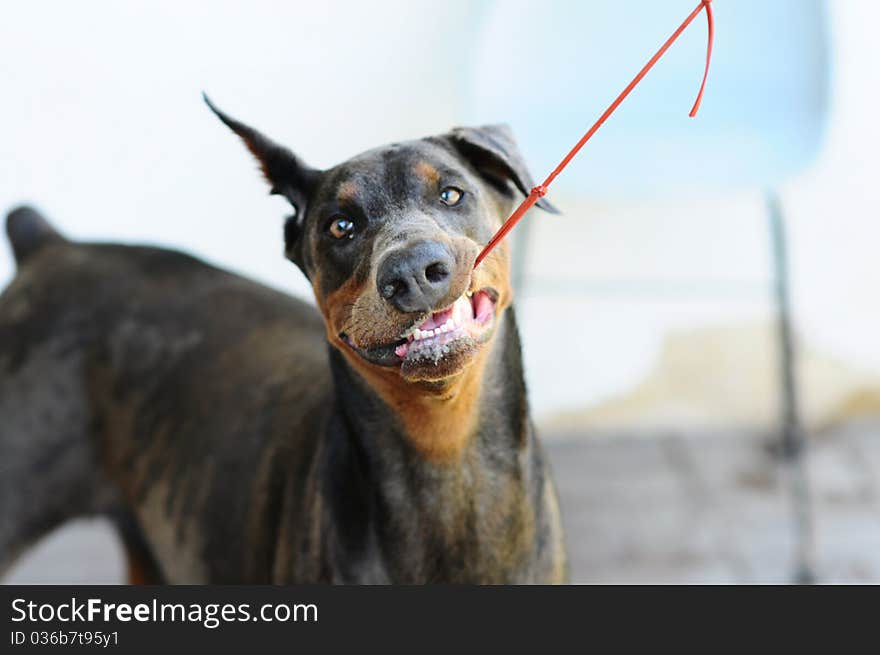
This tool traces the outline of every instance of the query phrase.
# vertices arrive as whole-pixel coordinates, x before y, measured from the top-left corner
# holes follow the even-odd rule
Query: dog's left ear
[[[528,195],[534,186],[534,182],[527,168],[523,157],[519,150],[509,126],[500,124],[477,127],[455,127],[447,136],[457,151],[466,159],[490,182],[503,191],[510,192],[509,181],[524,195]],[[539,198],[535,205],[549,212],[559,214],[558,210],[544,198]]]
[[[294,208],[295,214],[285,223],[285,244],[287,256],[303,269],[301,247],[302,225],[308,203],[320,180],[321,172],[308,166],[288,149],[276,143],[255,129],[229,116],[214,105],[205,93],[202,98],[220,120],[241,138],[246,146],[258,161],[264,177],[272,187],[270,193],[284,196]]]

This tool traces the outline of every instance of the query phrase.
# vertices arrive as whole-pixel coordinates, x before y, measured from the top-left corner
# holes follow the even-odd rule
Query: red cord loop
[[[689,115],[694,118],[700,106],[709,72],[714,36],[714,18],[710,0],[700,0],[697,6],[673,34],[668,39],[628,85],[541,184],[534,187],[526,198],[498,230],[476,258],[474,266],[475,269],[491,251],[497,245],[536,202],[547,193],[547,188],[616,109],[703,9],[706,11],[708,26],[708,41],[705,68],[698,95]]]
[[[702,0],[702,6],[705,7],[707,19],[708,31],[707,52],[704,73],[701,85],[696,100],[689,114],[690,118],[695,116],[700,107],[707,80],[711,59],[714,36],[714,20],[713,11],[711,5],[712,0]]]

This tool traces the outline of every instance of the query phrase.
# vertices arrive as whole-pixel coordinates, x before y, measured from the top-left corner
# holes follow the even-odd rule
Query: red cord
[[[704,74],[697,98],[689,115],[691,118],[695,117],[701,104],[710,66],[714,36],[714,18],[711,4],[712,0],[702,0],[702,4],[705,6],[707,19],[708,33],[706,60]]]
[[[705,7],[708,24],[708,41],[705,70],[700,90],[689,116],[694,118],[701,104],[710,65],[714,35],[714,19],[711,4],[712,0],[701,0],[698,5],[598,119],[541,184],[534,187],[526,198],[505,222],[483,249],[476,259],[474,266],[475,269],[496,245],[504,238],[528,210],[542,197],[547,193],[547,188],[578,153],[585,144],[597,131],[689,25]]]

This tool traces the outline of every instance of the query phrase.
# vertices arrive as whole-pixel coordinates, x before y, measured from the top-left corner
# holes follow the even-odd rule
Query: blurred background
[[[556,466],[575,582],[880,582],[880,305],[877,301],[880,187],[880,83],[873,26],[880,20],[880,6],[869,0],[715,0],[716,44],[703,107],[695,120],[687,117],[703,71],[706,21],[700,16],[550,190],[563,215],[532,214],[514,232],[517,298],[533,413]],[[283,201],[269,196],[247,152],[201,103],[205,89],[221,108],[288,145],[313,166],[328,166],[381,143],[442,132],[454,125],[509,122],[536,178],[543,178],[697,3],[693,0],[574,1],[486,0],[352,2],[1,2],[0,208],[28,201],[42,208],[66,234],[79,239],[150,243],[182,249],[286,291],[311,298],[305,279],[282,256]],[[25,557],[5,582],[113,582],[122,580],[123,562],[108,525],[85,520],[62,529]],[[0,252],[0,285],[10,281],[15,268],[9,248]]]

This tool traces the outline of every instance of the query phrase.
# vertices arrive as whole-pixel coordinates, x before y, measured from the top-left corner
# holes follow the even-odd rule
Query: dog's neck
[[[349,365],[335,349],[332,354],[337,399],[333,422],[325,448],[325,466],[337,468],[327,472],[334,481],[324,492],[329,509],[345,516],[334,524],[348,527],[334,536],[349,562],[360,548],[380,549],[394,579],[454,578],[456,572],[468,572],[487,581],[509,579],[510,571],[497,570],[510,565],[498,558],[498,552],[527,552],[534,530],[534,508],[525,486],[536,464],[531,455],[531,434],[517,327],[512,309],[507,309],[481,362],[476,362],[453,392],[438,397],[418,396],[404,408],[390,407]],[[417,412],[422,438],[447,439],[453,446],[429,448],[406,431],[414,421],[400,412]],[[447,560],[427,562],[419,558],[435,559],[438,550],[449,555]]]

